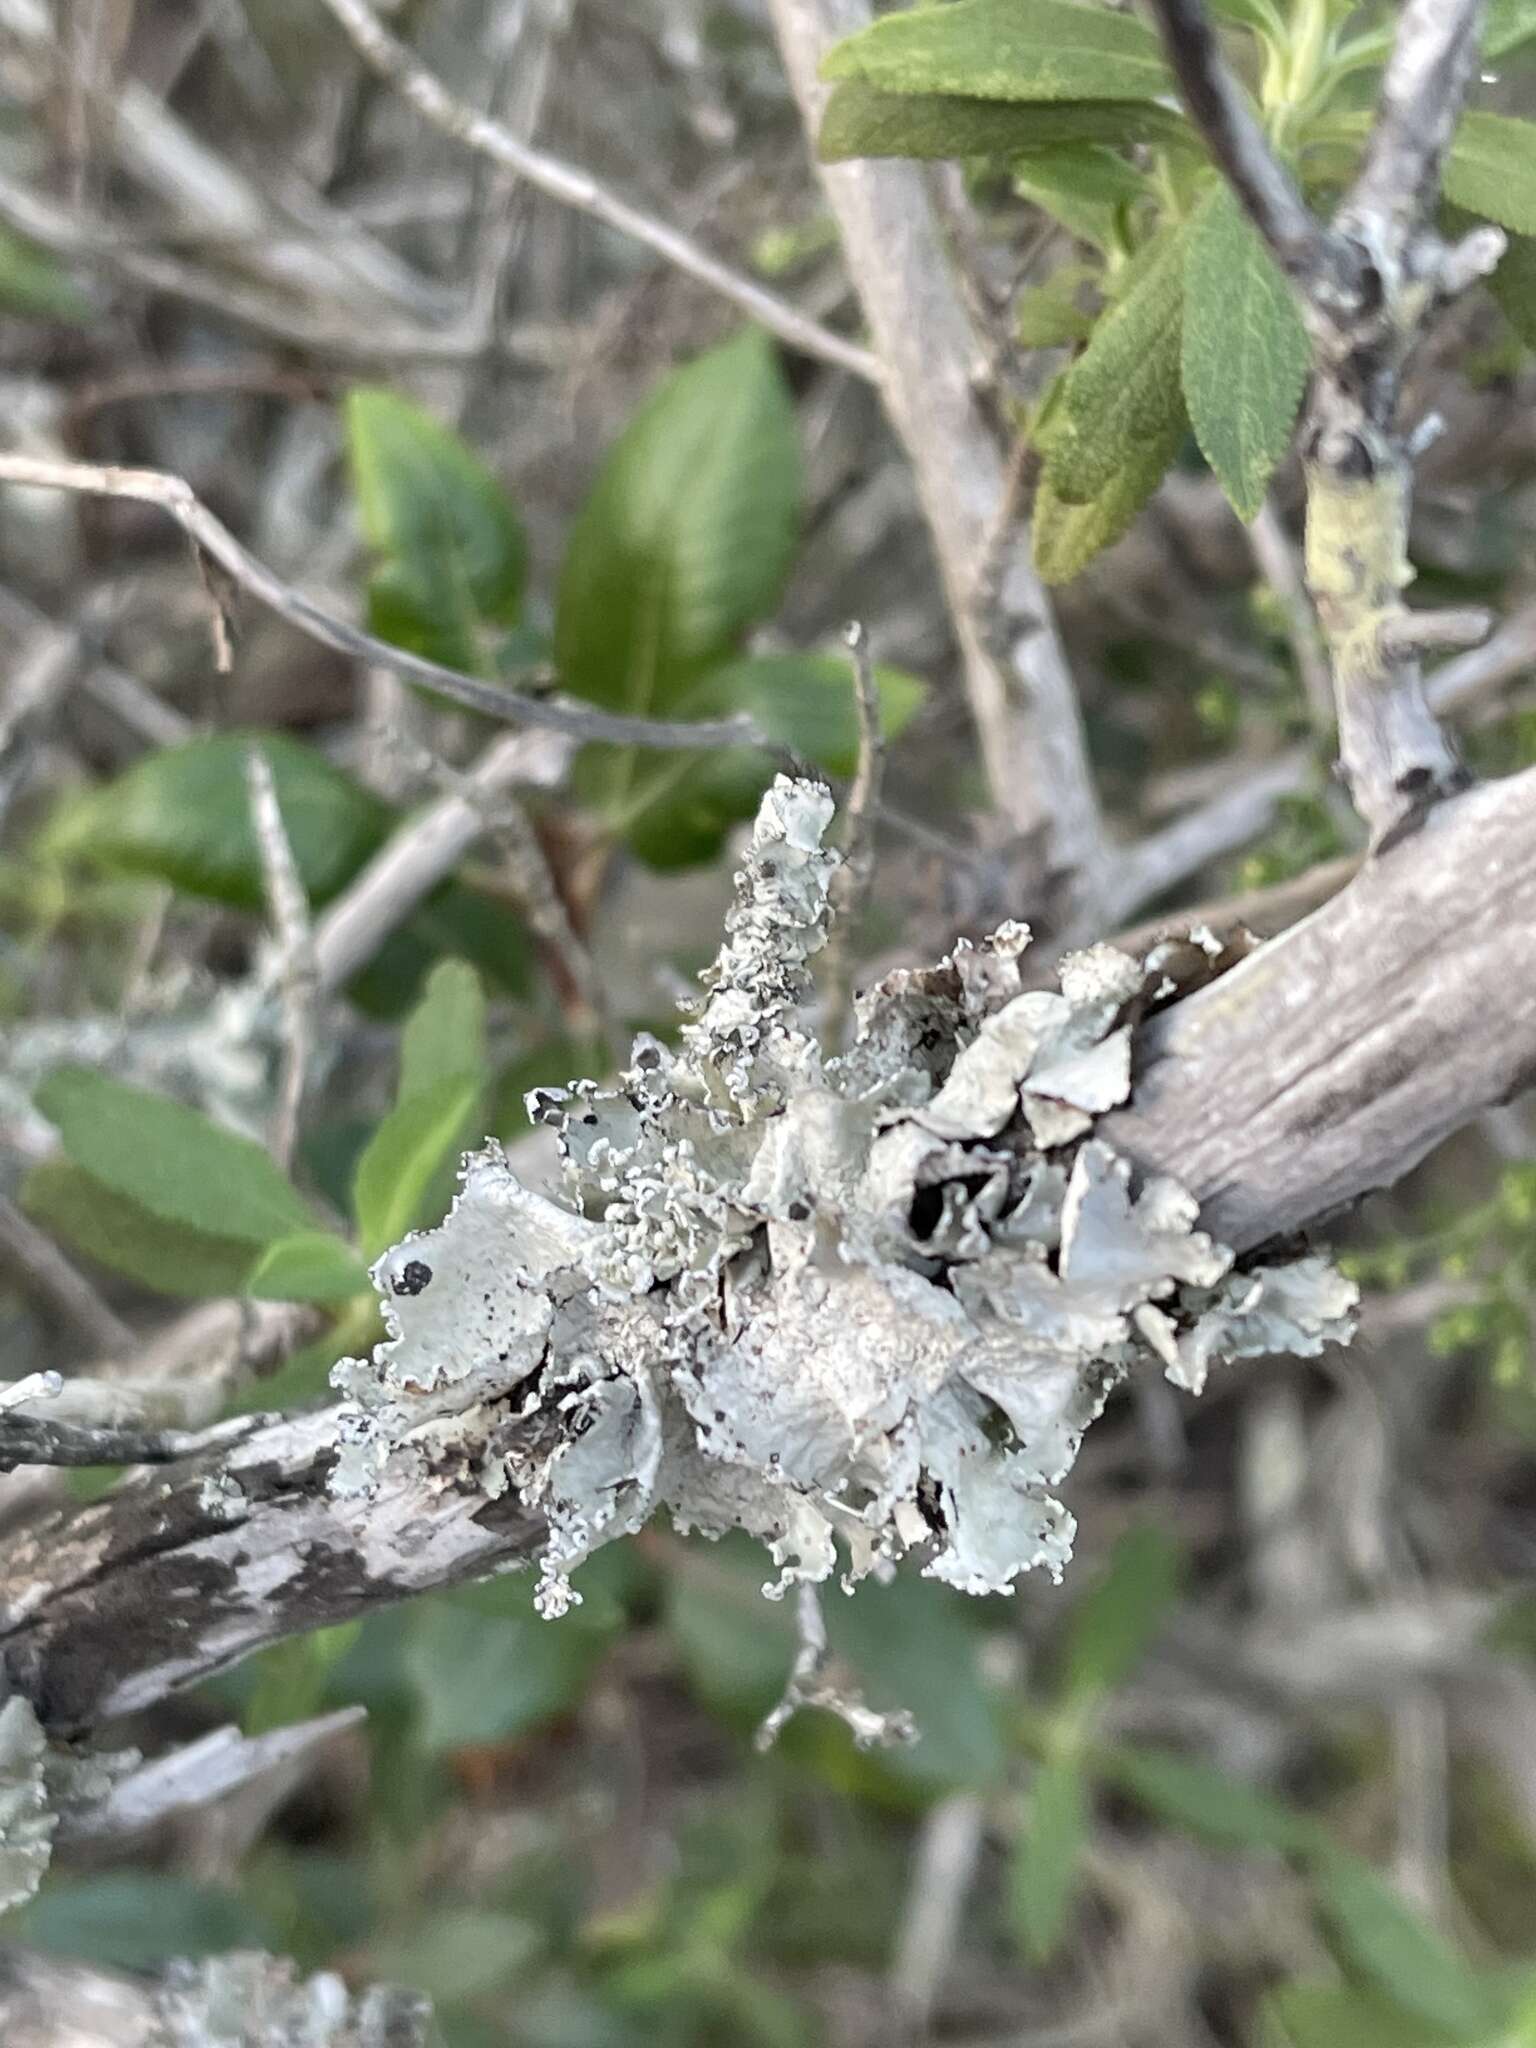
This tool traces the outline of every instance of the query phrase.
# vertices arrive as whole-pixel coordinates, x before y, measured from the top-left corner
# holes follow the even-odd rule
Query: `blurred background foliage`
[[[921,1740],[875,1756],[811,1713],[767,1756],[751,1740],[790,1665],[792,1617],[760,1596],[761,1558],[654,1530],[586,1567],[575,1613],[544,1624],[516,1577],[434,1597],[265,1652],[126,1731],[151,1750],[233,1717],[253,1732],[357,1701],[368,1710],[280,1800],[234,1798],[112,1859],[68,1858],[3,1936],[130,1970],[246,1944],[431,1992],[448,2048],[857,2048],[906,2039],[1041,2048],[1513,2048],[1536,2039],[1536,1432],[1536,1144],[1521,1103],[1465,1133],[1340,1231],[1369,1299],[1362,1341],[1347,1356],[1228,1372],[1193,1406],[1158,1384],[1120,1392],[1069,1483],[1082,1554],[1066,1582],[980,1603],[908,1577],[826,1603],[834,1651],[877,1707],[909,1707]],[[19,446],[182,473],[262,555],[393,642],[482,677],[660,716],[751,712],[771,737],[841,781],[858,739],[840,625],[857,614],[873,629],[892,765],[859,971],[929,958],[1038,902],[1034,855],[987,815],[946,616],[907,469],[868,391],[747,331],[707,293],[533,192],[497,183],[365,79],[316,10],[139,2],[91,14],[0,5],[0,386]],[[274,1341],[231,1357],[214,1395],[228,1409],[320,1400],[332,1361],[378,1334],[365,1261],[446,1202],[457,1153],[487,1131],[539,1162],[525,1091],[605,1071],[632,1029],[662,1030],[716,942],[734,843],[771,766],[750,748],[685,757],[600,745],[518,800],[604,996],[601,1015],[528,909],[525,875],[489,835],[347,979],[286,1168],[261,1148],[282,1038],[245,777],[253,745],[267,762],[304,890],[318,912],[485,747],[493,728],[239,606],[235,671],[212,674],[206,595],[179,539],[140,507],[8,494],[0,522],[0,620],[13,679],[65,634],[67,682],[0,752],[0,1137],[5,1191],[71,1252],[136,1339],[229,1300]],[[1286,616],[1190,437],[1142,517],[1058,597],[1095,765],[1116,832],[1131,844],[1297,745],[1309,764],[1260,834],[1144,907],[1229,906],[1359,852],[1358,828],[1329,777]],[[451,82],[846,322],[848,288],[761,10],[749,0],[455,2],[395,16]],[[1453,313],[1417,371],[1414,402],[1448,421],[1425,463],[1412,545],[1423,589],[1439,603],[1492,602],[1530,629],[1536,374],[1511,316],[1483,294]],[[978,163],[938,173],[970,291],[1026,418],[1043,351],[1078,346],[1094,239],[1061,222],[1061,190]],[[0,1370],[90,1360],[90,1341],[9,1267],[0,1277]],[[1536,763],[1536,712],[1519,666],[1467,709],[1464,742],[1485,774]],[[0,1487],[5,1524],[57,1497],[63,1480],[27,1473]],[[1488,83],[1516,111],[1536,75],[1517,51]],[[1294,519],[1298,478],[1282,463],[1272,502]],[[181,266],[169,284],[132,268],[145,251]]]

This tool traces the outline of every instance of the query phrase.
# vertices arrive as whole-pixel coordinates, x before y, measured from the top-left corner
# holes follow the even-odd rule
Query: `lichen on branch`
[[[1059,1576],[1071,1553],[1075,1522],[1055,1492],[1115,1385],[1143,1365],[1198,1393],[1213,1362],[1280,1351],[1311,1354],[1351,1333],[1355,1290],[1319,1255],[1246,1266],[1199,1228],[1195,1201],[1170,1177],[1145,1181],[1093,1133],[1095,1119],[1129,1097],[1136,1023],[1176,989],[1159,952],[1141,961],[1101,944],[1060,962],[1058,991],[1025,987],[1026,927],[1013,923],[928,970],[896,972],[860,997],[851,1049],[828,1055],[807,1022],[837,856],[822,844],[833,804],[819,785],[780,778],[763,800],[719,956],[675,1050],[642,1036],[616,1088],[581,1082],[529,1098],[558,1135],[566,1186],[559,1200],[524,1188],[495,1144],[470,1158],[450,1217],[385,1254],[375,1269],[390,1334],[369,1360],[344,1360],[335,1491],[365,1495],[402,1468],[453,1474],[493,1498],[512,1489],[545,1519],[540,1608],[555,1616],[577,1598],[568,1576],[593,1551],[665,1510],[680,1529],[749,1531],[779,1567],[772,1591],[841,1574],[847,1585],[910,1554],[926,1573],[972,1593],[1000,1592],[1036,1566]]]

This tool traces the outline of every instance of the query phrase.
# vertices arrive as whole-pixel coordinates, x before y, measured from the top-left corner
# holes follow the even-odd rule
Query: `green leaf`
[[[1081,1856],[1091,1827],[1088,1789],[1078,1762],[1070,1756],[1061,1756],[1043,1761],[1033,1776],[1025,1825],[1014,1846],[1011,1881],[1013,1915],[1026,1956],[1035,1964],[1047,1963],[1060,1944],[1075,1891]]]
[[[1119,539],[1157,488],[1183,442],[1186,426],[1181,404],[1179,414],[1160,437],[1126,453],[1124,463],[1093,499],[1070,504],[1056,492],[1049,463],[1044,471],[1036,497],[1032,520],[1033,555],[1036,568],[1047,584],[1065,583],[1077,575],[1096,555]]]
[[[1181,438],[1185,417],[1180,368],[1185,235],[1177,230],[1164,233],[1144,252],[1126,294],[1099,319],[1087,348],[1066,375],[1045,446],[1047,476],[1053,493],[1069,503],[1086,505],[1103,494],[1123,472],[1136,470],[1142,452],[1166,447],[1176,428]]]
[[[461,960],[443,960],[432,971],[419,1004],[403,1029],[397,1101],[425,1092],[449,1076],[485,1073],[485,995],[474,969]]]
[[[181,1224],[168,1223],[102,1185],[78,1167],[65,1161],[51,1161],[33,1168],[22,1185],[22,1203],[28,1215],[75,1249],[103,1266],[154,1291],[177,1298],[210,1299],[239,1294],[254,1261],[251,1242],[215,1238]]]
[[[387,836],[391,815],[387,806],[328,762],[318,751],[284,735],[228,731],[147,756],[114,780],[59,807],[36,842],[38,853],[57,860],[84,859],[125,872],[161,878],[193,894],[257,912],[264,906],[261,860],[250,818],[245,766],[252,746],[257,745],[269,766],[298,871],[312,903],[323,903],[338,892]]]
[[[1496,58],[1536,36],[1536,0],[1489,0],[1484,20],[1480,47],[1484,59]]]
[[[1182,380],[1189,417],[1202,451],[1237,514],[1247,522],[1260,511],[1272,473],[1289,446],[1311,359],[1310,345],[1290,288],[1232,191],[1223,181],[1201,202],[1188,233],[1182,333]]]
[[[6,1935],[29,1946],[118,1969],[154,1971],[175,1957],[212,1955],[239,1948],[270,1949],[281,1945],[281,1938],[266,1917],[228,1891],[207,1882],[146,1871],[106,1873],[51,1885],[34,1901],[8,1918]]]
[[[526,549],[521,527],[504,491],[465,443],[413,402],[381,387],[360,387],[347,394],[345,416],[350,466],[364,533],[379,563],[370,590],[370,623],[379,637],[450,666],[474,671],[484,665],[481,635],[485,626],[515,626],[520,614],[526,571]]]
[[[827,101],[818,138],[818,157],[828,163],[858,158],[907,157],[923,159],[1028,157],[1069,144],[1189,143],[1192,133],[1178,112],[1147,100],[1093,99],[1024,104],[952,94],[891,92],[856,77],[840,81]]]
[[[1536,123],[1496,114],[1475,112],[1464,115],[1454,138],[1444,172],[1444,193],[1454,204],[1524,234],[1536,234]]]
[[[1269,0],[1211,0],[1212,12],[1242,26],[1248,27],[1269,40],[1284,41],[1286,26],[1283,16]]]
[[[1248,1784],[1179,1755],[1155,1750],[1120,1748],[1104,1753],[1103,1764],[1107,1774],[1138,1802],[1160,1818],[1218,1846],[1234,1848],[1268,1848],[1284,1854],[1315,1853],[1327,1840],[1316,1824],[1281,1801]]]
[[[570,536],[558,593],[555,638],[556,662],[564,686],[584,699],[630,713],[661,714],[674,707],[703,671],[733,651],[742,633],[775,604],[794,551],[801,472],[792,408],[771,342],[752,329],[670,375],[640,410],[611,451]]]
[[[1511,234],[1503,257],[1488,282],[1489,289],[1510,326],[1527,347],[1536,349],[1536,238]]]
[[[951,6],[914,8],[886,17],[834,47],[821,66],[826,79],[860,78],[892,92],[945,93],[1004,100],[1154,99],[1173,89],[1157,37],[1134,17],[1066,0],[958,0]]]
[[[278,1237],[313,1228],[314,1220],[306,1204],[260,1145],[219,1125],[189,1107],[82,1067],[55,1069],[36,1092],[37,1107],[59,1130],[64,1153],[95,1180],[163,1221],[261,1247]]]
[[[610,822],[637,856],[659,871],[676,871],[714,858],[732,826],[753,815],[775,767],[771,757],[757,749],[733,748],[634,763],[619,803],[606,806]],[[700,717],[747,712],[769,736],[833,775],[851,777],[857,764],[858,732],[852,672],[846,659],[820,655],[745,656],[709,673],[678,708],[681,715]],[[875,672],[885,738],[895,738],[918,710],[925,694],[924,684],[904,672],[880,665]],[[612,769],[616,749],[590,748],[582,761],[580,786],[591,789],[598,804],[615,784]]]
[[[1014,166],[1014,183],[1018,192],[1069,229],[1078,238],[1103,251],[1119,246],[1129,210],[1148,190],[1140,173],[1122,158],[1104,148],[1084,144],[1042,152]]]
[[[1044,283],[1020,293],[1014,308],[1015,335],[1025,347],[1053,347],[1074,344],[1089,337],[1097,315],[1080,307],[1079,296],[1094,274],[1087,265],[1067,264]]]
[[[420,1709],[419,1740],[429,1754],[511,1739],[578,1704],[592,1674],[621,1623],[620,1609],[587,1574],[582,1578],[583,1603],[555,1625],[542,1619],[533,1610],[534,1581],[531,1576],[499,1579],[465,1593],[437,1595],[416,1603],[410,1612],[403,1667]]]
[[[369,1290],[368,1271],[352,1247],[339,1237],[322,1231],[308,1231],[277,1240],[259,1258],[242,1291],[256,1299],[316,1302],[340,1301]]]
[[[440,1170],[467,1142],[468,1126],[481,1091],[480,1076],[474,1073],[450,1075],[399,1102],[381,1124],[359,1160],[354,1183],[354,1210],[363,1255],[371,1262],[422,1221],[425,1198]]]
[[[921,1732],[910,1748],[880,1752],[878,1770],[927,1796],[995,1785],[1005,1772],[1006,1753],[996,1699],[981,1670],[985,1622],[967,1598],[921,1577],[901,1575],[885,1586],[866,1579],[853,1596],[826,1602],[827,1634],[833,1653],[847,1662],[873,1708],[910,1710]]]
[[[0,222],[0,314],[75,324],[83,323],[91,313],[90,301],[52,256]]]
[[[1267,1995],[1261,2010],[1261,2040],[1264,2048],[1470,2048],[1466,2036],[1421,2021],[1397,2005],[1368,1992],[1345,1986],[1296,1984],[1278,1987]]]
[[[407,1985],[431,1999],[437,2008],[451,2009],[466,2001],[483,1998],[513,1977],[524,1977],[544,1941],[534,1922],[478,1906],[452,1905],[413,1915],[400,1935],[379,1937],[367,1950],[369,1975]]]
[[[1067,1633],[1063,1663],[1063,1694],[1078,1703],[1114,1691],[1130,1676],[1167,1619],[1179,1596],[1181,1560],[1178,1550],[1162,1532],[1149,1526],[1129,1530],[1117,1540],[1102,1576],[1075,1607]]]
[[[847,659],[829,655],[789,654],[744,657],[712,673],[701,686],[698,701],[722,712],[745,711],[755,719],[770,739],[778,740],[833,776],[848,777],[856,771],[858,751],[858,726],[851,666]],[[905,672],[879,663],[875,671],[882,733],[888,741],[897,738],[920,708],[926,694],[924,683]]]
[[[39,858],[161,879],[192,895],[260,913],[264,905],[260,854],[251,825],[245,762],[254,743],[267,760],[298,870],[312,905],[322,906],[340,893],[390,836],[400,819],[391,808],[308,746],[285,735],[229,731],[148,756],[113,781],[58,805],[33,844]],[[466,954],[501,988],[520,993],[527,985],[530,955],[523,930],[503,905],[455,883],[445,883],[383,945],[352,986],[355,997],[384,1012],[409,1000],[428,966],[443,950]]]
[[[1500,2016],[1492,1992],[1455,1950],[1408,1906],[1398,1893],[1369,1865],[1335,1851],[1320,1860],[1313,1874],[1317,1903],[1353,1967],[1409,2013],[1462,2039],[1493,2029]]]

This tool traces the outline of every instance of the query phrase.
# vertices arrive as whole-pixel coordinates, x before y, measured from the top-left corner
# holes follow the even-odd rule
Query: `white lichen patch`
[[[173,1962],[155,1998],[156,2040],[166,2048],[426,2048],[431,2013],[424,1998],[378,1986],[355,1997],[340,1977],[328,1971],[303,1979],[291,1962],[265,1954],[240,1952],[206,1960]]]
[[[1197,1392],[1212,1362],[1284,1349],[1307,1353],[1350,1335],[1355,1290],[1317,1255],[1249,1269],[1200,1229],[1194,1200],[1169,1178],[1137,1182],[1128,1163],[1092,1134],[1097,1119],[1130,1095],[1134,1022],[1168,988],[1167,967],[1097,945],[1060,963],[1057,991],[1023,986],[1028,930],[1014,923],[929,970],[896,974],[859,999],[853,1047],[825,1054],[805,1021],[837,857],[821,845],[832,803],[819,786],[780,779],[764,799],[721,952],[676,1051],[643,1037],[614,1090],[584,1082],[534,1093],[531,1111],[556,1129],[568,1183],[562,1202],[523,1189],[494,1145],[471,1160],[450,1217],[387,1254],[375,1269],[390,1335],[372,1356],[336,1368],[345,1405],[333,1488],[366,1495],[391,1472],[445,1473],[495,1495],[512,1487],[547,1523],[540,1606],[553,1615],[576,1599],[567,1576],[593,1550],[664,1510],[685,1530],[746,1529],[767,1546],[784,1585],[862,1575],[911,1552],[927,1573],[972,1593],[1002,1591],[1035,1566],[1059,1574],[1070,1555],[1074,1522],[1055,1494],[1111,1390],[1135,1366],[1155,1366]]]
[[[0,1704],[0,1914],[24,1903],[38,1891],[51,1862],[54,1838],[61,1821],[102,1801],[118,1779],[140,1762],[138,1751],[88,1753],[49,1742],[29,1700],[15,1694]]]

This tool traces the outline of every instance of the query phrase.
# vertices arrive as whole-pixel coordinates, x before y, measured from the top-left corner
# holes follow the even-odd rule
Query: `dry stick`
[[[521,783],[549,787],[558,781],[569,758],[570,744],[555,734],[513,733],[496,738],[456,788],[400,827],[318,919],[313,938],[319,991],[328,995],[344,985],[373,955],[381,943],[460,862],[486,830],[486,804],[501,791]]]
[[[986,355],[956,288],[940,221],[922,168],[911,163],[867,161],[823,167],[820,174],[882,367],[884,402],[908,453],[964,659],[964,675],[993,805],[1021,833],[1040,833],[1049,865],[1076,882],[1079,903],[1091,898],[1106,867],[1107,851],[1075,690],[1055,627],[1050,601],[1028,561],[1022,524],[1015,522],[995,591],[978,592],[978,576],[1011,515],[1006,461],[976,383]],[[770,0],[777,37],[813,148],[828,93],[819,80],[820,63],[831,43],[869,24],[868,0]]]
[[[1296,746],[1248,775],[1207,804],[1193,810],[1127,849],[1115,866],[1104,901],[1107,922],[1131,916],[1149,902],[1179,886],[1208,865],[1248,844],[1271,826],[1279,802],[1306,790],[1316,774],[1316,760],[1310,749]],[[1431,709],[1440,715],[1480,708],[1491,693],[1536,667],[1536,603],[1515,614],[1482,646],[1445,663],[1428,677],[1425,687]],[[1079,936],[1097,936],[1086,928]]]
[[[872,878],[874,862],[874,835],[880,804],[885,758],[879,693],[869,636],[862,622],[853,621],[843,635],[851,656],[859,742],[855,774],[844,808],[842,863],[831,884],[831,900],[837,913],[830,940],[825,985],[825,1033],[830,1043],[840,1038],[847,1009],[854,925]]]
[[[1536,985],[1511,970],[1511,935],[1536,925],[1536,770],[1438,805],[1415,832],[1370,862],[1342,894],[1236,968],[1151,1021],[1139,1035],[1136,1101],[1101,1124],[1101,1134],[1142,1171],[1170,1171],[1195,1193],[1209,1227],[1240,1250],[1303,1226],[1410,1169],[1441,1139],[1520,1087],[1536,1067]],[[50,1726],[64,1732],[145,1707],[263,1645],[438,1586],[464,1582],[528,1556],[543,1539],[542,1524],[519,1500],[462,1490],[451,1467],[393,1475],[373,1500],[338,1499],[327,1491],[338,1421],[331,1411],[266,1421],[228,1448],[88,1506],[72,1505],[19,1529],[0,1555],[0,1663]],[[209,1513],[209,1480],[237,1483],[226,1520]]]
[[[247,785],[253,830],[259,851],[264,895],[276,942],[280,1002],[284,1021],[284,1042],[280,1077],[268,1147],[277,1163],[286,1169],[292,1157],[314,1042],[314,1010],[319,986],[308,899],[282,815],[270,764],[258,747],[252,746],[246,756]]]
[[[869,1708],[856,1690],[844,1690],[828,1677],[829,1644],[817,1586],[803,1582],[796,1591],[797,1651],[784,1694],[756,1731],[755,1746],[761,1753],[772,1749],[783,1729],[800,1709],[810,1707],[828,1712],[845,1722],[859,1748],[900,1746],[916,1740],[917,1730],[913,1717],[902,1709],[885,1714]]]
[[[132,500],[161,507],[188,535],[196,546],[235,582],[304,634],[342,654],[383,666],[462,705],[501,722],[546,727],[581,740],[601,740],[668,751],[748,744],[783,759],[783,750],[759,731],[754,720],[743,716],[707,721],[662,721],[614,714],[551,697],[534,697],[462,673],[393,646],[343,622],[278,577],[246,549],[201,502],[184,479],[166,473],[0,454],[0,482]]]
[[[423,118],[449,136],[507,168],[554,199],[587,214],[654,251],[672,265],[721,294],[796,349],[878,384],[882,368],[874,355],[802,313],[775,294],[718,260],[682,233],[623,200],[585,172],[529,145],[506,127],[454,97],[379,21],[365,0],[323,0],[361,55]]]
[[[1499,231],[1480,228],[1453,249],[1442,244],[1432,224],[1440,176],[1475,56],[1483,0],[1407,0],[1360,173],[1328,227],[1313,219],[1224,62],[1201,0],[1150,0],[1186,105],[1220,167],[1294,286],[1312,339],[1315,370],[1301,444],[1308,499],[1306,575],[1331,652],[1342,770],[1378,847],[1466,779],[1427,702],[1418,656],[1475,631],[1465,615],[1456,624],[1409,613],[1400,594],[1411,577],[1406,550],[1415,449],[1396,419],[1404,368],[1431,314],[1495,264],[1505,244]]]

